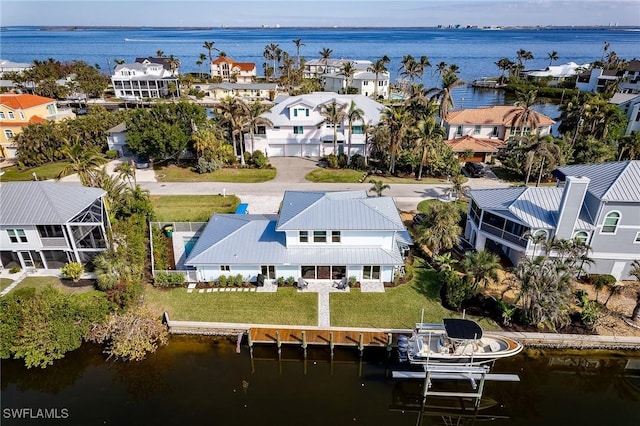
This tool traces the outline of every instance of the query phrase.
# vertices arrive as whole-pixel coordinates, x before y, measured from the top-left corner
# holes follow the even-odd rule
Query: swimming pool
[[[199,238],[198,236],[194,236],[192,237],[186,237],[184,238],[185,258],[187,258],[190,254],[192,250]]]

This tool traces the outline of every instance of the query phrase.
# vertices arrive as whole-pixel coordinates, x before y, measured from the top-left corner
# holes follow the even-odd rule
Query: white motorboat
[[[444,319],[442,324],[428,324],[422,323],[416,324],[416,328],[412,336],[408,339],[407,352],[408,361],[413,364],[456,365],[477,365],[489,363],[501,358],[509,357],[518,354],[523,348],[522,344],[512,339],[495,334],[484,333],[481,327],[474,321],[466,319]]]

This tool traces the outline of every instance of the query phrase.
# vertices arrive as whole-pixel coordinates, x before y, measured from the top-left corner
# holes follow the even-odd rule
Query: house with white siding
[[[73,183],[58,183],[42,181],[10,182],[0,184],[0,268],[9,268],[17,265],[23,269],[58,269],[69,261],[86,263],[99,253],[108,248],[107,229],[110,225],[104,199],[106,192],[102,189],[86,187]]]
[[[374,125],[379,123],[383,105],[364,95],[342,95],[330,92],[315,92],[296,96],[280,96],[275,99],[275,105],[267,112],[262,115],[271,121],[272,126],[258,126],[257,132],[254,136],[255,149],[260,150],[270,156],[301,156],[320,157],[334,153],[333,138],[334,138],[333,125],[326,122],[326,118],[322,114],[323,108],[334,101],[348,111],[352,101],[363,113],[363,120],[354,121],[352,126],[351,143],[351,155],[358,154],[365,155],[365,135],[363,124]],[[341,122],[337,124],[337,150],[334,154],[346,153],[349,134],[347,117]],[[249,135],[245,135],[245,149],[251,153],[251,141]]]
[[[632,279],[630,275],[631,263],[635,260],[640,260],[640,160],[606,163],[563,166],[554,172],[558,179],[557,187],[518,187],[494,189],[479,189],[470,191],[470,203],[465,231],[465,236],[478,250],[488,248],[506,255],[515,265],[524,256],[539,255],[540,244],[534,244],[526,235],[543,235],[547,240],[551,238],[568,240],[577,239],[591,246],[589,257],[595,261],[593,265],[583,265],[588,273],[609,274],[618,279]]]
[[[268,280],[291,277],[324,282],[328,285],[345,277],[354,277],[360,281],[391,282],[404,264],[404,258],[412,241],[400,217],[393,199],[389,197],[369,197],[365,191],[341,191],[333,192],[311,191],[286,191],[278,215],[232,214],[213,214],[185,262],[185,266],[196,268],[198,281],[216,281],[221,275],[230,276],[242,275],[245,281],[255,281],[259,273]]]
[[[162,98],[172,95],[180,97],[180,89],[178,75],[178,69],[171,69],[171,65],[168,58],[137,58],[136,62],[117,65],[111,78],[112,83],[116,97],[123,99],[131,99],[140,100],[144,98]],[[172,94],[170,91],[170,86],[173,82],[176,92]]]

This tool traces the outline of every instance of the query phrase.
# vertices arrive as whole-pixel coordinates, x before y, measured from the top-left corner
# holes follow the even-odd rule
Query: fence
[[[156,270],[155,265],[152,227],[163,230],[170,226],[173,233],[180,233],[180,232],[197,234],[202,232],[208,222],[150,222],[149,231],[150,233],[149,237],[151,257],[151,265],[152,275],[155,277],[158,272],[162,272],[170,274],[182,274],[185,278],[185,282],[197,282],[197,275],[195,270]]]

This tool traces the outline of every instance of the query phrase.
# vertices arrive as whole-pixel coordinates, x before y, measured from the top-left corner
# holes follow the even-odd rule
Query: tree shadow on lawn
[[[412,287],[420,294],[432,300],[441,302],[440,294],[441,286],[437,271],[434,270],[425,266],[418,266],[420,267],[415,267],[413,272],[414,276]]]

